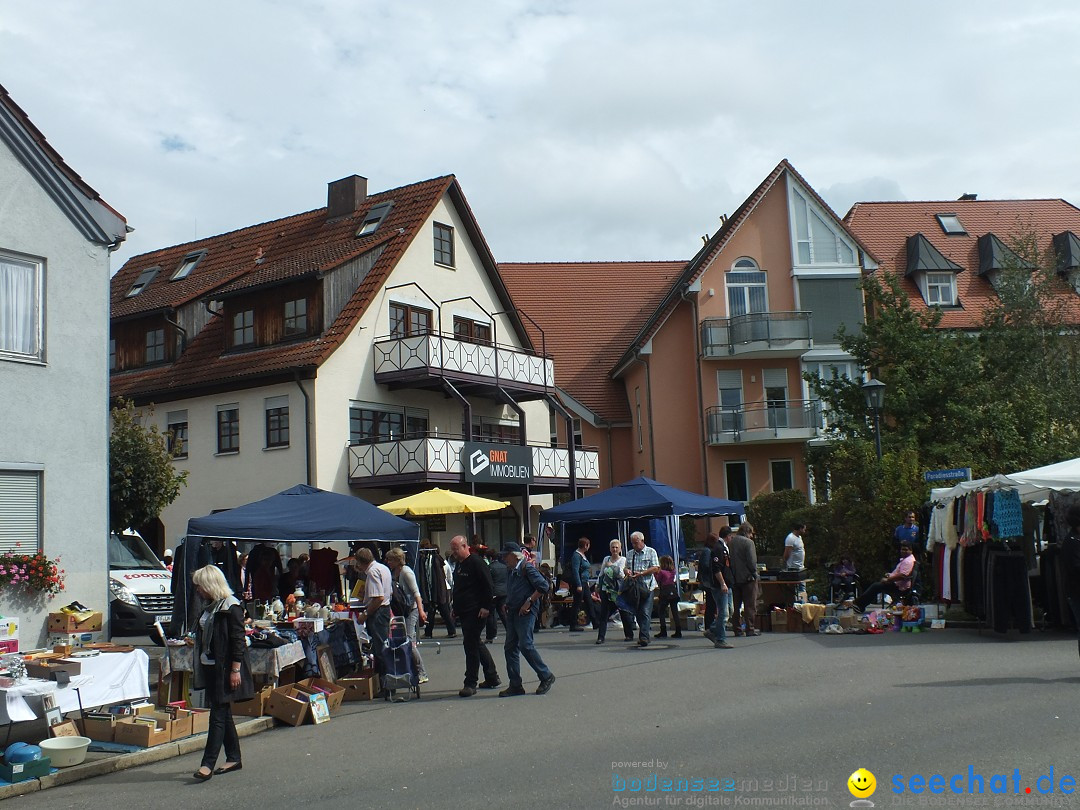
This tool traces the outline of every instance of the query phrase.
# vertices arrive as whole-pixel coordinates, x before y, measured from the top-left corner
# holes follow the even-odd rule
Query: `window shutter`
[[[37,472],[24,472],[2,471],[0,475],[0,553],[19,553],[32,554],[41,549],[41,474]]]
[[[781,369],[763,369],[763,379],[764,387],[769,388],[782,387],[786,389],[788,376],[787,369],[779,368]]]
[[[742,385],[742,378],[740,370],[717,370],[718,389],[741,389]]]

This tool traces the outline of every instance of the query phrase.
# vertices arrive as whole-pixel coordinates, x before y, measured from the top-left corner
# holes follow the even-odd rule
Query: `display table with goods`
[[[773,605],[789,606],[793,603],[795,594],[800,585],[804,589],[807,584],[812,583],[813,579],[787,580],[775,580],[761,579],[757,582],[760,601],[766,607]]]
[[[283,669],[306,659],[303,645],[299,640],[274,647],[251,646],[248,650],[248,659],[252,675],[259,676],[276,685]],[[170,642],[161,658],[161,677],[165,678],[178,673],[192,673],[195,656],[195,645],[185,643],[177,645]]]
[[[127,648],[122,652],[110,652],[105,644],[102,648],[77,650],[69,656],[39,653],[29,660],[21,656],[25,669],[47,677],[32,677],[28,674],[22,678],[0,677],[0,724],[28,721],[43,716],[44,703],[50,703],[64,713],[149,697],[148,676],[149,659],[145,651]]]

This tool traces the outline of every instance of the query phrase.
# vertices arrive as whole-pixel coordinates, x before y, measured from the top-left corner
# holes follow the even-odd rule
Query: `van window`
[[[163,570],[164,566],[147,546],[140,536],[132,534],[118,534],[114,533],[110,536],[109,549],[109,564],[111,570]]]

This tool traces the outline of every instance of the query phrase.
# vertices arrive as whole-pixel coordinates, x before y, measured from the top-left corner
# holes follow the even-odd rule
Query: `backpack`
[[[415,608],[415,601],[408,592],[401,581],[399,572],[398,576],[391,577],[392,586],[390,602],[390,609],[395,616],[403,617],[407,617],[411,611]]]

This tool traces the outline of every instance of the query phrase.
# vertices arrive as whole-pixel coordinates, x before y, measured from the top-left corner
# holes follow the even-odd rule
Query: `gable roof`
[[[907,239],[914,234],[922,234],[944,259],[971,272],[958,272],[956,278],[959,307],[943,308],[940,326],[944,328],[977,328],[981,326],[986,309],[999,300],[992,284],[979,273],[979,237],[991,233],[1004,240],[1026,229],[1033,229],[1040,249],[1050,248],[1053,235],[1068,231],[1080,234],[1080,210],[1063,199],[1035,199],[1027,200],[874,201],[856,203],[845,216],[845,223],[875,253],[882,271],[896,274],[914,309],[924,311],[927,307],[916,281],[908,272]],[[966,231],[962,234],[945,234],[936,216],[945,213],[956,216]],[[1072,316],[1080,322],[1080,296],[1064,291]]]
[[[517,317],[495,263],[455,178],[449,175],[371,195],[357,211],[328,221],[326,207],[184,244],[172,246],[131,258],[112,279],[111,300],[113,321],[170,311],[197,300],[240,293],[324,273],[369,252],[380,250],[374,264],[333,323],[321,335],[308,340],[224,353],[224,328],[218,316],[191,339],[182,355],[171,365],[113,373],[111,380],[112,396],[159,396],[191,389],[280,376],[298,368],[309,373],[327,359],[353,329],[444,194],[456,205],[487,273],[524,346],[532,348],[527,333]],[[361,237],[355,236],[371,207],[393,200],[393,207],[374,233]],[[184,257],[199,250],[207,252],[188,277],[173,282],[170,278]],[[138,295],[128,298],[127,293],[142,271],[155,265],[163,268]]]
[[[526,324],[536,348],[553,356],[557,386],[606,422],[625,422],[631,417],[624,387],[607,374],[632,338],[641,320],[654,310],[668,285],[686,266],[685,261],[635,261],[631,262],[566,262],[500,263],[499,268],[517,304],[527,316]]]
[[[115,246],[124,240],[128,231],[125,218],[101,198],[100,194],[69,166],[4,87],[0,84],[0,141],[7,145],[19,161],[40,184],[85,238],[104,246]]]
[[[757,205],[785,174],[789,173],[808,193],[817,205],[831,217],[832,221],[846,233],[859,248],[874,258],[873,254],[785,158],[781,160],[773,170],[743,202],[686,266],[681,275],[676,279],[652,314],[645,322],[612,369],[612,373],[618,374],[624,366],[634,358],[635,353],[651,339],[681,300],[682,293],[704,273],[714,259],[753,212]]]

